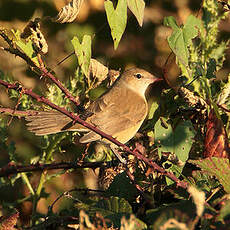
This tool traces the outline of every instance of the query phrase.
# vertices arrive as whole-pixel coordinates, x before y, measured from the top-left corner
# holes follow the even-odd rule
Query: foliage
[[[72,41],[72,43],[74,47],[76,54],[78,58],[79,65],[80,65],[83,72],[86,77],[88,77],[89,73],[89,69],[91,56],[91,40],[90,36],[85,35],[83,38],[82,43],[81,45],[77,37],[74,37]]]
[[[56,229],[61,226],[66,229],[209,229],[210,224],[217,229],[224,229],[229,222],[230,210],[229,196],[230,190],[229,179],[229,145],[228,141],[229,125],[229,81],[216,82],[216,71],[222,69],[229,41],[218,41],[220,22],[229,15],[216,0],[204,0],[201,7],[203,17],[189,15],[184,25],[180,25],[173,16],[165,17],[164,24],[172,29],[168,42],[181,73],[175,85],[171,84],[168,73],[164,77],[169,86],[162,93],[158,103],[152,102],[149,116],[150,120],[141,130],[144,135],[135,137],[130,143],[135,145],[135,151],[142,154],[137,157],[127,153],[122,153],[128,160],[127,166],[113,160],[109,166],[111,155],[106,148],[88,146],[84,149],[77,141],[78,132],[71,133],[67,132],[40,137],[36,143],[35,154],[28,157],[31,165],[42,165],[46,168],[39,174],[32,171],[19,172],[14,176],[9,174],[1,178],[0,187],[4,189],[8,186],[15,188],[20,183],[24,184],[27,191],[26,195],[20,192],[15,200],[4,201],[0,229],[4,229],[7,224],[12,230],[18,218],[18,213],[7,218],[6,212],[12,213],[14,209],[27,202],[31,204],[31,217],[26,224],[34,229]],[[46,98],[60,108],[64,108],[68,111],[77,111],[83,120],[89,115],[85,110],[91,101],[103,93],[106,88],[111,87],[117,75],[93,58],[93,36],[84,34],[81,39],[75,35],[71,41],[78,63],[73,78],[64,83],[50,79],[46,82],[48,74],[56,77],[54,72],[44,60],[44,54],[36,39],[40,38],[40,26],[33,27],[35,20],[24,31],[0,29],[0,36],[5,42],[4,50],[23,59],[34,73],[39,76],[45,85],[44,89],[37,90],[39,95],[44,95],[33,101],[23,86],[5,74],[1,72],[1,85],[9,82],[7,94],[14,103],[14,109],[1,108],[0,138],[0,149],[9,159],[1,170],[3,174],[9,167],[27,163],[18,156],[18,146],[8,138],[7,127],[8,122],[5,115],[9,113],[13,116],[26,116],[30,111],[49,109],[49,104],[43,105],[41,99]],[[47,189],[47,184],[74,172],[74,169],[50,171],[45,167],[56,163],[65,151],[66,144],[74,153],[74,161],[79,168],[86,163],[102,162],[98,180],[103,190],[89,190],[81,180],[76,188],[64,192],[55,200],[50,201],[51,193]],[[108,0],[103,3],[115,49],[117,49],[127,26],[129,8],[141,27],[143,23],[145,3],[141,0],[118,0],[116,6]],[[72,1],[64,7],[53,21],[61,23],[74,21],[81,8],[82,1]],[[69,204],[56,212],[52,209],[57,201],[68,197]],[[46,215],[39,212],[39,203],[43,198],[50,204]],[[16,229],[24,229],[23,220],[19,220]],[[37,31],[26,37],[22,36],[29,30]],[[215,157],[211,154],[210,146],[215,149]],[[185,78],[189,85],[182,85]],[[88,171],[80,169],[80,175]],[[214,117],[215,122],[211,121],[210,114]],[[26,130],[27,139],[31,138]],[[170,68],[166,63],[165,69]],[[224,148],[219,148],[224,143]],[[92,163],[91,168],[95,170]]]

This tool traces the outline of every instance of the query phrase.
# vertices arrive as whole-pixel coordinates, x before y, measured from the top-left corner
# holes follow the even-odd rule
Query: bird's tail
[[[86,128],[79,124],[74,124],[73,126],[72,119],[61,113],[57,111],[40,111],[42,112],[38,112],[34,115],[30,115],[25,117],[26,121],[28,121],[28,130],[40,136],[45,135],[52,134],[65,131],[86,131]]]

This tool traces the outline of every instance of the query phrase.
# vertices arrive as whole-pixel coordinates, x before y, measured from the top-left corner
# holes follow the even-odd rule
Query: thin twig
[[[39,111],[31,110],[24,111],[12,109],[10,108],[1,108],[0,106],[0,114],[4,114],[13,116],[22,117],[28,116],[35,115],[39,113]]]

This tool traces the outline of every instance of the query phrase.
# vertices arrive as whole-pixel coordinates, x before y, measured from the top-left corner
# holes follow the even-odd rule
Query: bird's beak
[[[156,78],[154,77],[153,81],[152,79],[152,84],[158,82],[164,81],[164,79],[162,78]]]

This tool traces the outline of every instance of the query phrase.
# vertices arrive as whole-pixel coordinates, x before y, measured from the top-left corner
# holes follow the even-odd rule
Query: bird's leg
[[[127,164],[127,161],[123,158],[122,157],[118,150],[120,148],[117,145],[103,141],[104,140],[102,140],[94,142],[94,151],[99,152],[103,152],[112,151],[121,163],[126,164]]]
[[[126,159],[122,158],[122,157],[118,150],[120,148],[118,147],[117,146],[117,145],[103,141],[101,139],[100,143],[107,147],[107,148],[112,150],[112,151],[121,163],[126,164],[127,164],[127,163]]]
[[[122,158],[122,157],[119,152],[117,146],[116,146],[112,144],[109,145],[109,146],[113,153],[114,153],[121,163],[126,164],[127,164],[127,163],[126,159]]]

